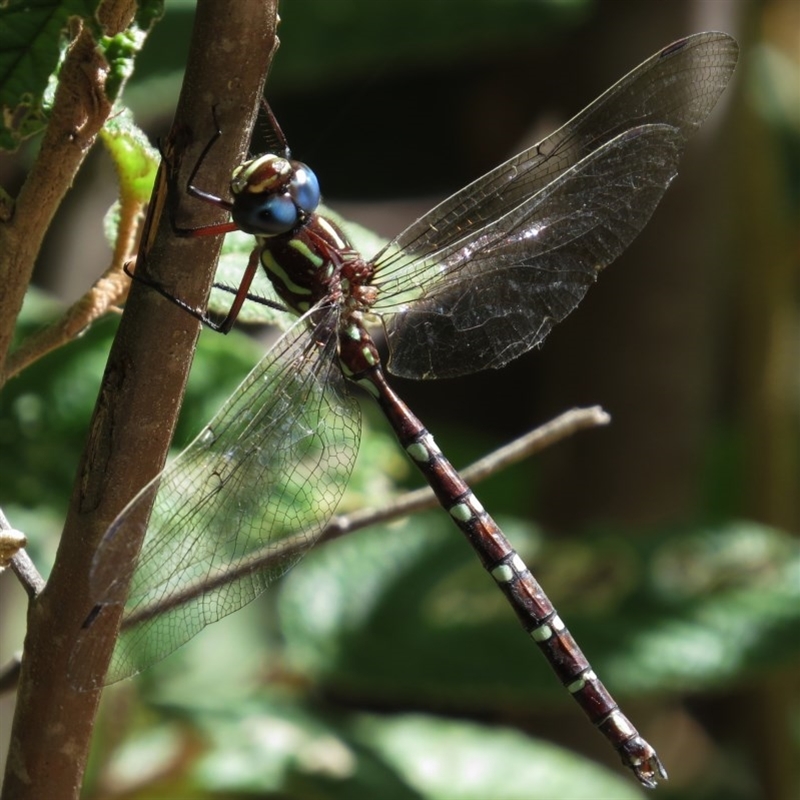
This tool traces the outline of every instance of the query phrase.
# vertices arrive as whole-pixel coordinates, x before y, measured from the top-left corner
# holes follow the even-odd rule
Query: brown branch
[[[111,106],[103,92],[108,66],[96,47],[91,32],[83,28],[71,46],[63,65],[50,119],[40,150],[22,187],[9,220],[0,225],[0,283],[4,287],[0,297],[0,387],[5,381],[4,366],[16,322],[44,236],[50,225],[54,215],[98,133],[110,113]]]
[[[13,373],[7,370],[7,358],[15,324],[45,235],[59,206],[112,109],[104,90],[109,67],[88,29],[81,29],[71,46],[61,69],[50,117],[41,147],[15,202],[5,208],[0,223],[0,283],[5,289],[0,295],[0,387],[23,366],[18,359]],[[133,18],[137,5],[133,0],[106,0],[97,12],[105,33],[112,36],[125,30]],[[73,318],[62,323],[63,328],[72,332],[80,323],[79,313],[90,314],[85,304]],[[49,347],[41,346],[40,356],[58,345],[54,342]],[[117,244],[130,244],[129,240],[121,238]],[[96,311],[88,323],[102,314]]]
[[[27,540],[24,534],[12,527],[0,509],[0,574],[5,568],[10,567],[32,600],[44,589],[45,583],[35,566],[33,562],[24,550]]]
[[[3,791],[3,800],[78,798],[100,692],[74,692],[68,678],[71,649],[89,607],[89,574],[93,550],[111,521],[137,490],[160,470],[170,441],[199,326],[187,314],[137,283],[133,288],[108,363],[83,459],[80,465],[63,536],[48,585],[30,608],[19,694]],[[204,165],[204,179],[212,186],[226,186],[233,166],[241,156],[256,113],[264,77],[273,50],[276,19],[275,2],[248,0],[227,4],[223,15],[214,0],[199,0],[189,61],[176,117],[165,148],[173,155],[177,186],[185,187],[188,172],[213,131],[212,104],[226,133]],[[138,257],[138,268],[193,305],[203,306],[211,283],[220,241],[175,239],[165,215],[167,180],[161,169]],[[182,204],[180,213],[195,225],[221,220],[218,212],[190,217],[197,204]],[[112,638],[94,653],[100,665],[109,658],[114,643]]]
[[[13,377],[40,358],[76,338],[93,322],[111,312],[117,311],[127,298],[130,282],[123,269],[124,265],[134,258],[144,207],[138,199],[128,197],[122,191],[120,205],[120,215],[112,261],[109,267],[85,294],[64,312],[60,319],[26,339],[18,349],[9,355],[6,364],[6,379]]]
[[[571,409],[464,468],[460,473],[467,483],[474,485],[520,461],[530,457],[583,430],[608,424],[611,417],[598,405],[584,409]],[[372,525],[385,523],[438,506],[439,502],[430,486],[406,494],[381,509],[364,509],[346,516],[333,518],[322,534],[319,540],[328,541],[337,538],[345,533]]]
[[[20,347],[8,356],[6,370],[6,378],[12,378],[38,359],[73,340],[79,335],[93,322],[110,312],[119,311],[119,307],[125,302],[130,284],[130,280],[124,272],[123,267],[130,257],[120,262],[113,262],[103,274],[84,295],[65,311],[61,318],[26,339]]]
[[[33,600],[40,595],[45,586],[45,582],[32,560],[28,555],[24,548],[20,548],[10,560],[10,567],[18,579],[25,589],[30,599]]]

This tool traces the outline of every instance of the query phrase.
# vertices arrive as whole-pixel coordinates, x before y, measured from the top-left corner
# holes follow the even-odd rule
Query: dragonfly
[[[502,366],[542,343],[552,328],[576,307],[601,270],[618,256],[645,225],[674,177],[685,144],[715,106],[734,72],[739,46],[725,33],[706,32],[678,40],[647,59],[554,133],[444,200],[368,260],[358,252],[337,224],[318,212],[320,184],[309,166],[292,159],[280,133],[281,146],[235,167],[228,200],[194,187],[197,165],[189,182],[189,193],[230,213],[231,221],[193,231],[194,235],[215,235],[238,229],[255,236],[255,245],[227,317],[216,327],[228,331],[248,296],[254,275],[263,269],[293,322],[198,437],[121,511],[99,544],[91,572],[92,612],[88,615],[73,655],[78,683],[87,689],[131,676],[174,651],[205,627],[250,602],[300,559],[334,515],[353,468],[360,438],[360,404],[350,388],[358,385],[376,400],[399,440],[555,672],[556,676],[642,784],[651,788],[668,776],[655,750],[638,732],[599,679],[535,577],[423,425],[387,383],[386,373],[417,379],[450,377]],[[124,608],[120,634],[107,675],[80,671],[110,610]],[[369,327],[376,320],[384,326],[389,354],[386,371]],[[134,551],[147,524],[140,554]]]

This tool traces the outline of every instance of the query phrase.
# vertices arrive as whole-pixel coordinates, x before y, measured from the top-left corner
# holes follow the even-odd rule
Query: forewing
[[[386,327],[391,355],[388,368],[395,375],[420,378],[451,377],[488,368],[499,368],[543,341],[552,328],[576,307],[602,268],[614,260],[645,225],[675,174],[681,150],[679,135],[670,126],[648,126],[625,132],[589,156],[541,192],[463,245],[456,244],[440,255],[443,276],[434,289],[403,312],[388,319]],[[631,173],[630,163],[646,163],[648,168]]]
[[[391,371],[409,377],[428,377],[460,374],[506,363],[514,355],[498,360],[495,348],[481,350],[487,335],[478,328],[492,325],[492,314],[509,298],[516,303],[507,286],[488,278],[476,284],[477,269],[470,264],[476,252],[505,252],[506,272],[514,251],[529,248],[530,231],[537,231],[536,214],[548,223],[562,216],[579,229],[603,225],[621,224],[623,237],[632,226],[619,214],[625,199],[625,187],[619,187],[607,212],[598,203],[606,202],[604,187],[588,187],[584,178],[598,170],[604,176],[612,165],[614,148],[626,149],[633,162],[613,165],[614,180],[636,186],[655,182],[641,173],[650,167],[653,139],[663,138],[665,150],[677,152],[710,112],[728,82],[736,63],[738,48],[733,38],[721,33],[704,33],[676,42],[644,62],[556,132],[453,195],[407,229],[373,259],[379,296],[374,310],[399,314],[388,326],[392,354]],[[456,369],[443,345],[417,369],[413,363],[418,351],[419,330],[405,343],[406,324],[418,330],[421,322],[407,311],[421,301],[428,335],[435,338],[439,326],[445,339],[452,328],[460,331],[467,354]],[[561,197],[575,193],[561,181],[576,180],[589,194],[578,199],[572,214],[557,206],[551,210],[544,206],[553,185],[561,187]],[[558,287],[563,281],[560,270],[572,271],[572,265],[553,262],[516,275],[514,289],[547,276]],[[527,343],[515,356],[543,340],[537,331],[552,318],[547,309],[543,319],[530,314],[522,327],[514,330]],[[652,131],[641,149],[624,136],[625,132]],[[653,210],[645,215],[633,213],[641,229]],[[481,296],[455,297],[456,290],[478,292]],[[663,191],[674,173],[674,169],[663,172]],[[452,318],[464,307],[472,309],[463,320]],[[511,247],[499,248],[500,240],[506,236],[514,240]],[[634,190],[626,195],[629,206],[639,202]],[[490,258],[479,260],[484,271],[493,268]],[[518,253],[517,267],[529,261],[526,253]],[[521,296],[540,293],[540,287],[528,288]],[[504,352],[509,336],[498,344]]]
[[[92,590],[97,607],[74,653],[70,671],[75,685],[87,689],[98,681],[83,668],[110,605],[125,604],[122,628],[106,683],[130,676],[170,654],[205,627],[250,602],[301,557],[333,514],[345,489],[356,455],[360,434],[360,408],[346,389],[336,355],[335,326],[338,311],[334,309],[310,311],[286,333],[244,381],[202,433],[124,509],[104,537],[93,563]],[[120,565],[130,562],[130,549],[141,536],[142,512],[155,493],[155,502],[139,558],[131,574],[119,573]]]

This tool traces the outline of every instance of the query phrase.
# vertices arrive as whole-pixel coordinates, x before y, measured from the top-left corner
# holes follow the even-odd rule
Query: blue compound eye
[[[312,214],[320,203],[320,190],[318,180],[314,172],[305,165],[299,162],[294,162],[294,175],[289,186],[289,193],[300,211],[306,214]]]
[[[243,231],[255,235],[272,236],[288,233],[307,221],[307,217],[313,214],[320,201],[320,193],[318,181],[314,173],[304,164],[271,154],[266,154],[243,164],[233,172],[231,187],[234,198],[232,213],[233,219]]]
[[[235,209],[234,218],[244,232],[258,235],[275,235],[291,231],[299,223],[299,213],[294,201],[286,194],[265,197],[253,196],[240,196]]]
[[[259,227],[266,233],[278,233],[287,232],[296,226],[299,216],[297,208],[292,198],[286,195],[272,196],[264,203],[258,213]]]

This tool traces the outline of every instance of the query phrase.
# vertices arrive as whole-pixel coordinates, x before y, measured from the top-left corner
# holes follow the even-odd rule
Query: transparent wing
[[[386,327],[391,351],[388,369],[399,376],[423,378],[456,376],[488,368],[499,368],[543,341],[552,328],[576,307],[603,267],[615,259],[643,228],[675,174],[681,150],[679,135],[670,126],[649,126],[630,130],[600,148],[535,196],[465,244],[458,243],[437,255],[445,276],[434,289],[403,312],[388,319]],[[632,177],[629,167],[631,161],[647,162],[647,169]]]
[[[556,132],[458,192],[409,227],[374,258],[375,283],[380,292],[374,311],[397,315],[387,320],[392,373],[408,377],[444,377],[500,366],[542,341],[550,327],[575,307],[598,270],[614,259],[643,227],[672,178],[685,141],[707,117],[730,79],[739,52],[735,41],[724,33],[703,33],[676,42],[645,61]],[[597,260],[596,238],[625,241],[620,247],[606,247],[605,261]],[[514,320],[510,327],[491,322],[510,302],[515,308],[503,315]],[[551,244],[533,249],[540,257],[530,259],[532,241],[538,242],[546,230]],[[642,194],[654,200],[646,214],[638,212]],[[452,351],[453,331],[457,331],[463,358]],[[578,239],[590,230],[584,254]],[[576,263],[585,256],[588,264],[576,274]],[[420,361],[423,340],[431,352]],[[551,232],[555,223],[567,227],[567,231]],[[570,210],[564,206],[565,197],[576,204]],[[655,160],[657,175],[646,175]],[[609,187],[589,180],[613,182]],[[655,198],[656,180],[662,182]],[[514,294],[505,281],[512,279]],[[492,256],[503,258],[499,267]],[[485,326],[495,329],[489,337]]]
[[[124,604],[122,629],[105,683],[111,683],[134,674],[171,653],[205,627],[250,602],[300,558],[335,511],[347,483],[356,456],[360,434],[360,406],[346,390],[336,355],[335,327],[338,309],[315,309],[296,322],[249,375],[201,434],[123,510],[106,534],[96,554],[92,572],[92,593],[97,605],[92,623],[83,631],[72,657],[69,676],[79,689],[97,686],[96,676],[86,673],[87,653],[102,634],[109,606]],[[129,575],[118,571],[139,539],[143,523],[142,510],[155,493],[155,503],[138,561]]]

